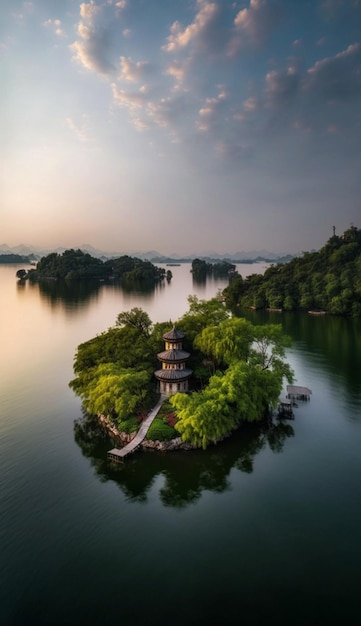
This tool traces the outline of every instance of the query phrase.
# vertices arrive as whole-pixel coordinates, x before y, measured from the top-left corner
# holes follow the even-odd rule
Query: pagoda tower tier
[[[182,350],[182,344],[185,334],[173,327],[172,330],[164,334],[163,337],[165,344],[165,350],[157,354],[157,358],[162,363],[162,368],[153,373],[159,382],[160,388],[160,393],[164,395],[171,395],[178,392],[188,392],[188,381],[193,372],[192,370],[186,367],[186,360],[190,357],[190,353]]]

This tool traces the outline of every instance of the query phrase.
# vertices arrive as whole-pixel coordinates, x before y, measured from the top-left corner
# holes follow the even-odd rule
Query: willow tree
[[[213,361],[214,369],[221,367],[223,369],[232,363],[240,360],[245,362],[248,357],[253,339],[255,327],[249,322],[243,318],[239,318],[233,317],[222,321],[216,325],[207,326],[195,339],[194,345],[209,358]]]
[[[207,300],[200,299],[195,295],[188,295],[189,310],[178,320],[177,325],[181,330],[185,332],[188,340],[193,341],[196,335],[200,333],[205,328],[210,325],[218,324],[229,317],[230,315],[221,299],[217,297]]]
[[[104,414],[119,422],[127,419],[135,415],[136,411],[141,407],[149,391],[148,387],[151,376],[149,372],[145,371],[137,371],[133,369],[124,369],[112,363],[101,364],[91,369],[83,379],[81,389],[79,389],[77,379],[71,381],[70,386],[79,394],[82,399],[84,407],[89,413],[96,415]]]
[[[215,443],[226,436],[242,422],[250,422],[262,420],[272,407],[276,407],[285,377],[290,383],[292,379],[292,370],[284,361],[285,349],[289,344],[289,339],[283,335],[281,326],[271,325],[255,326],[243,319],[233,318],[221,321],[218,325],[212,325],[204,328],[195,339],[195,346],[209,358],[213,359],[214,367],[219,366],[223,368],[212,375],[207,386],[201,391],[189,395],[175,394],[170,400],[177,413],[178,421],[175,426],[184,441],[189,441],[195,445],[204,448],[211,443]]]
[[[184,441],[190,441],[194,446],[206,448],[210,443],[215,443],[225,437],[238,427],[241,422],[252,422],[262,420],[268,412],[269,408],[276,406],[282,386],[283,375],[281,371],[264,370],[259,367],[241,361],[230,366],[225,373],[218,372],[210,378],[209,384],[203,391],[190,394],[176,394],[169,399],[176,411],[178,420],[175,426]]]

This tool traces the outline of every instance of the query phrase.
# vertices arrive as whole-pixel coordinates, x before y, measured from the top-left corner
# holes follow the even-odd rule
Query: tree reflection
[[[80,281],[60,280],[46,280],[39,282],[17,281],[18,289],[22,286],[24,294],[28,288],[33,292],[38,292],[42,301],[46,302],[52,309],[62,308],[69,314],[81,311],[98,299],[102,290],[120,292],[125,298],[136,295],[145,298],[153,297],[156,291],[160,289],[159,285],[149,281],[137,282],[102,281],[89,279]]]
[[[82,281],[50,280],[27,284],[30,290],[38,290],[40,296],[42,300],[47,302],[53,308],[63,308],[68,310],[72,310],[82,308],[97,299],[99,291],[102,285],[99,281],[93,280]]]
[[[75,439],[85,456],[89,459],[97,474],[102,481],[112,480],[118,485],[128,500],[135,501],[146,501],[148,493],[158,477],[162,477],[162,483],[159,489],[159,498],[165,506],[181,508],[197,501],[205,490],[220,494],[230,488],[230,475],[232,468],[247,473],[253,473],[255,458],[260,451],[268,447],[275,453],[281,453],[287,439],[295,434],[291,425],[281,422],[269,422],[258,425],[251,424],[245,425],[231,437],[223,442],[204,451],[199,450],[167,452],[142,451],[130,457],[116,469],[107,464],[106,451],[117,444],[110,441],[105,431],[99,425],[96,419],[85,415],[82,419],[75,422]]]

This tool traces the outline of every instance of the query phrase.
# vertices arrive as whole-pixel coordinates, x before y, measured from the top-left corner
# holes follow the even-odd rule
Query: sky
[[[333,233],[340,234],[352,224],[361,228],[361,0],[102,0],[35,0],[31,1],[1,0],[0,39],[1,88],[0,107],[0,244],[77,247],[87,243],[101,250],[123,253],[154,250],[167,254],[217,253],[259,250],[293,254],[322,247]]]

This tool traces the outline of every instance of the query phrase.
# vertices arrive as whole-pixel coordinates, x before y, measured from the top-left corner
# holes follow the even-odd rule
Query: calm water
[[[19,285],[15,278],[16,267],[0,266],[1,309],[0,448],[1,503],[0,550],[0,623],[6,625],[114,625],[247,624],[323,625],[359,623],[361,497],[361,322],[307,316],[246,313],[254,322],[281,322],[295,341],[288,355],[299,383],[313,389],[312,401],[297,408],[295,421],[271,429],[247,428],[223,444],[203,452],[162,454],[149,452],[135,455],[118,474],[109,473],[105,460],[108,443],[96,436],[89,426],[74,430],[74,422],[82,416],[80,403],[68,387],[76,345],[113,325],[118,313],[138,305],[147,311],[153,321],[176,320],[187,308],[187,294],[195,293],[202,298],[210,298],[226,284],[209,280],[205,285],[193,285],[188,266],[172,267],[173,282],[147,294],[125,293],[113,285],[94,288]],[[241,273],[256,272],[255,266],[246,266]]]

